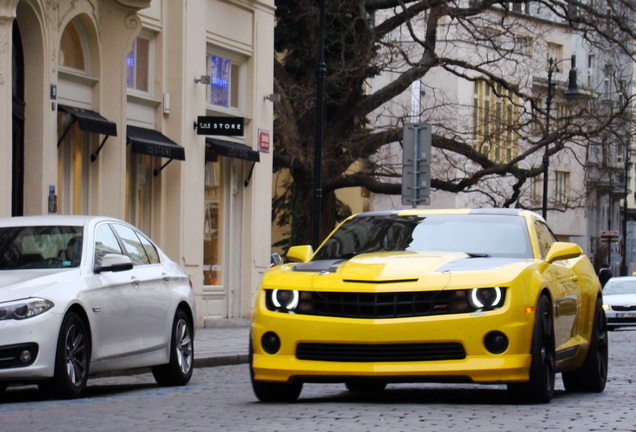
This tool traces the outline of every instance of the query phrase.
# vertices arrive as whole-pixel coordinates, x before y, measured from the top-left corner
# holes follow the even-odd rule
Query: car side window
[[[552,233],[546,225],[539,221],[535,221],[535,227],[536,233],[542,260],[547,256],[548,251],[553,243],[557,240]]]
[[[116,237],[112,230],[108,224],[101,224],[96,229],[95,252],[95,265],[100,267],[103,257],[107,254],[119,254],[123,255],[123,253]]]
[[[125,250],[125,254],[129,256],[135,266],[150,264],[150,260],[142,243],[134,230],[126,226],[119,224],[111,224],[124,244]]]
[[[149,260],[149,264],[156,264],[160,263],[159,255],[156,248],[149,239],[137,231],[136,233],[142,244],[145,250]]]

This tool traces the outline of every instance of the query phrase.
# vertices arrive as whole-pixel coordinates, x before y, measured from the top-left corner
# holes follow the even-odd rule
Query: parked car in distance
[[[414,209],[364,213],[352,216],[339,225],[315,252],[310,245],[290,247],[286,259],[300,261],[271,268],[262,280],[251,325],[250,360],[253,393],[262,401],[296,401],[305,382],[343,382],[350,391],[382,391],[389,382],[462,382],[506,385],[516,400],[543,403],[553,398],[555,374],[561,373],[567,391],[603,392],[607,381],[608,338],[600,284],[591,263],[577,244],[558,242],[541,216],[529,211],[515,209],[427,210]]]
[[[41,389],[55,397],[78,398],[85,390],[89,375],[131,368],[150,367],[158,384],[167,386],[187,384],[192,376],[194,354],[193,347],[196,313],[193,290],[188,275],[152,241],[132,225],[113,218],[86,216],[54,216],[17,217],[0,219],[0,392],[12,383],[37,383]]]
[[[613,277],[608,281],[603,290],[604,308],[606,312],[608,327],[611,330],[619,327],[636,326],[636,277],[632,276],[627,276],[623,277]]]
[[[283,264],[283,259],[279,253],[275,252],[271,252],[270,257],[270,268]]]

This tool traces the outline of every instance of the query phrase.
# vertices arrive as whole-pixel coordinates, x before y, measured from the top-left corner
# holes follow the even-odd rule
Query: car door
[[[553,299],[553,306],[555,329],[555,346],[557,350],[565,345],[574,336],[576,320],[580,299],[580,291],[578,283],[578,278],[572,267],[573,260],[560,260],[552,263],[548,263],[545,267],[544,276],[550,286]],[[536,221],[535,226],[537,237],[543,258],[544,260],[551,245],[556,241],[555,237],[546,225],[540,221]]]
[[[87,307],[87,312],[90,316],[93,336],[93,353],[92,360],[95,364],[95,369],[99,370],[104,361],[116,361],[126,355],[139,349],[139,343],[135,340],[137,313],[135,293],[133,287],[134,271],[129,269],[124,271],[105,271],[93,274],[86,279],[88,288],[81,299]],[[101,265],[102,258],[107,254],[119,254],[123,255],[123,251],[115,234],[108,223],[101,223],[95,227],[94,243],[92,247],[94,252],[92,267]]]
[[[173,318],[171,310],[170,278],[160,261],[158,253],[150,241],[142,234],[129,226],[121,224],[111,224],[123,245],[124,251],[131,259],[134,265],[132,278],[133,290],[130,296],[130,301],[134,302],[135,317],[134,321],[137,340],[135,345],[147,352],[163,348],[169,343]]]

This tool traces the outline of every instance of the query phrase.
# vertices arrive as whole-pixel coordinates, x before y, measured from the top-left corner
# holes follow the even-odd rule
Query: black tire
[[[368,393],[381,392],[385,390],[387,383],[382,381],[370,380],[352,380],[345,382],[345,385],[348,390],[352,392],[361,392]]]
[[[250,377],[253,391],[257,398],[262,402],[267,402],[288,403],[296,401],[301,394],[303,385],[302,382],[284,383],[260,381],[254,379],[253,362],[253,349],[250,334],[249,353],[249,357]]]
[[[69,312],[63,319],[57,344],[54,374],[53,378],[39,384],[40,389],[51,396],[67,399],[76,398],[82,395],[86,388],[88,378],[91,348],[89,334],[85,322],[76,312]]]
[[[187,314],[180,308],[176,313],[173,323],[172,330],[170,348],[170,360],[168,364],[156,366],[152,367],[152,372],[157,383],[162,386],[175,386],[186,385],[190,380],[193,372],[194,356],[194,344],[192,324]]]
[[[599,297],[596,301],[593,325],[590,342],[590,346],[583,365],[577,370],[562,373],[564,386],[568,392],[594,392],[599,393],[604,390],[607,382],[608,370],[608,329],[606,321],[605,311],[602,307],[602,301]]]
[[[555,356],[554,327],[552,309],[550,300],[543,294],[537,303],[531,350],[531,357],[530,378],[528,382],[508,385],[509,390],[517,400],[529,403],[549,403],[554,394],[555,376],[555,369],[556,365]]]

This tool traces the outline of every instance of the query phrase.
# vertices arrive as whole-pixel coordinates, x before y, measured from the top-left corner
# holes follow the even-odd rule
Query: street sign
[[[617,230],[602,230],[600,233],[600,237],[608,242],[614,243],[618,243],[619,233]]]
[[[202,116],[198,116],[196,125],[197,135],[209,135],[232,136],[244,136],[244,117],[224,117]]]
[[[403,155],[402,178],[402,205],[412,205],[413,209],[419,205],[430,205],[430,192],[431,172],[430,168],[431,160],[432,132],[432,128],[430,124],[406,124],[403,129]]]

